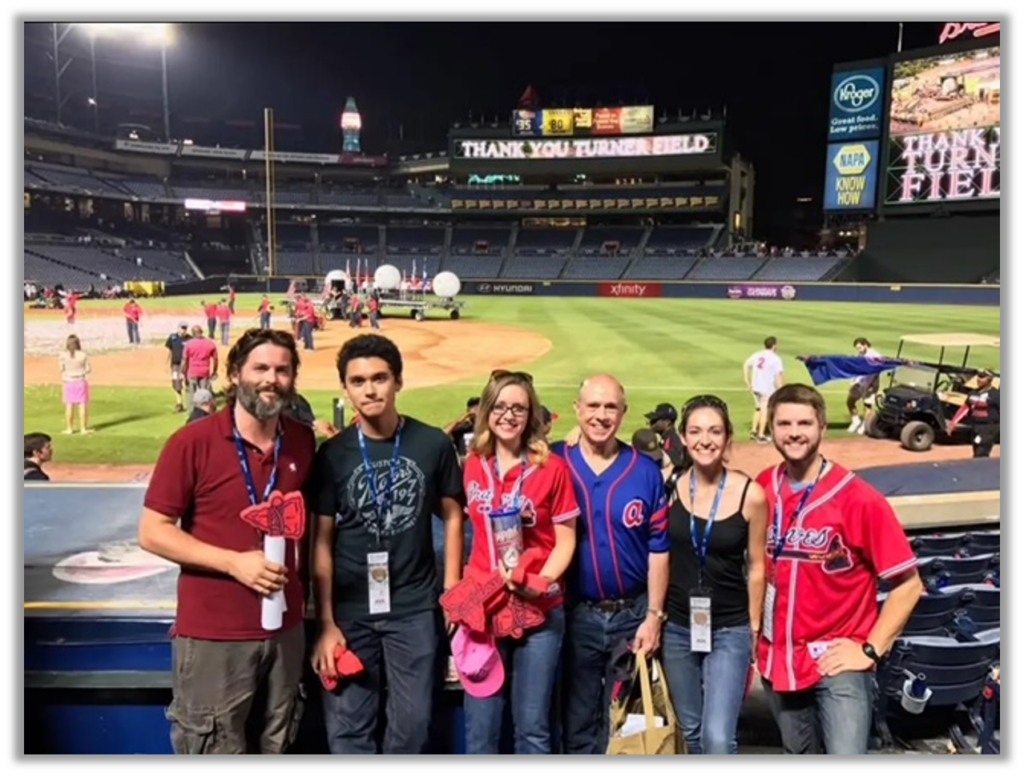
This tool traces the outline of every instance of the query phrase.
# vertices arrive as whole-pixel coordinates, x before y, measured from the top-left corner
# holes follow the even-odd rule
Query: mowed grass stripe
[[[789,381],[807,381],[807,373],[794,357],[799,354],[850,353],[854,336],[867,336],[881,352],[894,355],[900,334],[969,331],[999,336],[999,308],[978,307],[844,303],[668,299],[645,300],[542,297],[522,298],[470,297],[466,319],[494,322],[538,331],[552,341],[553,349],[536,361],[522,366],[533,374],[544,404],[562,416],[555,426],[556,435],[571,427],[572,402],[580,379],[594,372],[609,371],[620,377],[628,388],[631,410],[623,430],[625,436],[644,424],[643,413],[661,401],[680,403],[695,392],[716,392],[730,402],[740,430],[749,422],[750,402],[742,380],[742,364],[769,334],[779,338]],[[59,386],[25,387],[25,431],[45,431],[57,439],[57,459],[66,462],[115,463],[149,463],[155,461],[165,439],[185,421],[183,416],[170,411],[174,399],[168,388],[93,388],[90,421],[99,431],[93,436],[62,436],[63,412]],[[467,397],[480,393],[491,367],[482,363],[477,377],[452,385],[403,391],[400,401],[403,411],[440,426],[463,412]],[[199,318],[199,297],[171,298],[142,301],[145,310],[194,310]],[[833,423],[845,420],[844,381],[824,386]],[[334,392],[304,391],[319,417],[330,417]],[[83,302],[83,309],[119,314],[124,302]],[[999,350],[979,349],[971,363],[999,365]],[[236,306],[240,316],[255,308],[260,295],[239,295]],[[908,357],[937,359],[937,349],[908,349]],[[494,351],[500,353],[501,341],[494,342]],[[276,303],[284,294],[270,294]],[[946,356],[960,359],[958,350]]]

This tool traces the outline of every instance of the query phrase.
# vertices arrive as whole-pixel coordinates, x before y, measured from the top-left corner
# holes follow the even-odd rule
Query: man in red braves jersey
[[[826,423],[824,398],[812,387],[790,384],[773,393],[767,408],[775,445],[785,461],[762,472],[758,479],[768,498],[769,520],[766,559],[767,588],[756,661],[787,753],[865,754],[873,715],[871,672],[896,640],[923,591],[915,558],[898,519],[883,496],[862,480],[818,453]],[[890,581],[891,590],[880,612],[877,607],[877,579]]]

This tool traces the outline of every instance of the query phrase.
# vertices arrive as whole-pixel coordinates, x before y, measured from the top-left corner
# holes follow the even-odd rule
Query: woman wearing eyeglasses
[[[562,579],[575,551],[575,522],[579,512],[566,464],[559,458],[551,455],[544,439],[542,410],[529,375],[521,372],[496,371],[482,394],[474,429],[474,437],[464,470],[469,515],[473,525],[473,544],[469,562],[470,571],[485,575],[499,570],[512,593],[544,614],[542,623],[526,630],[521,638],[501,637],[497,643],[506,676],[503,687],[490,697],[465,697],[466,745],[468,754],[498,754],[506,692],[510,694],[516,754],[551,754],[550,711],[565,622]],[[500,553],[492,525],[491,512],[519,516],[524,554],[537,549],[539,568],[527,566],[531,573],[518,585],[507,566],[516,564],[515,554]]]
[[[760,626],[765,592],[765,551],[768,506],[764,490],[743,473],[728,468],[726,458],[734,434],[726,403],[714,396],[697,396],[684,405],[680,428],[684,444],[694,464],[677,479],[669,513],[670,577],[666,608],[668,617],[663,636],[664,666],[676,715],[691,754],[728,754],[736,752],[736,726],[746,690],[752,650]]]

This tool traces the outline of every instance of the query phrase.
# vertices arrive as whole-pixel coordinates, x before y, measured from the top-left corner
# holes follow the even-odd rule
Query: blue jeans
[[[377,752],[376,734],[380,696],[385,683],[387,687],[386,728],[382,746],[384,754],[421,754],[426,747],[438,675],[437,655],[439,647],[438,615],[434,610],[399,617],[371,620],[344,621],[339,624],[349,647],[365,666],[365,671],[354,677],[340,680],[336,691],[322,691],[324,716],[329,748],[333,754],[373,754]]]
[[[871,672],[848,671],[832,677],[823,677],[813,686],[802,691],[776,693],[767,680],[762,680],[773,715],[780,730],[785,754],[818,754],[859,755],[867,753],[872,721],[873,693],[873,677]]]
[[[126,319],[126,325],[128,338],[130,344],[140,344],[141,341],[139,331],[139,326],[138,322],[130,319]]]
[[[221,341],[222,345],[226,346],[230,345],[230,321],[221,321],[220,323]]]
[[[505,685],[499,693],[487,698],[473,698],[467,694],[464,701],[464,711],[466,723],[466,754],[498,754],[505,706],[505,693],[510,689],[515,754],[551,754],[551,706],[563,635],[565,630],[565,610],[560,606],[549,612],[543,625],[526,633],[522,639],[503,638],[499,643],[506,674]]]
[[[300,321],[300,336],[303,342],[304,349],[309,350],[314,350],[313,335],[313,323],[306,320]]]
[[[564,753],[569,754],[605,754],[608,745],[609,727],[608,713],[612,683],[610,673],[612,652],[620,643],[632,641],[637,630],[646,617],[647,595],[641,595],[636,601],[633,607],[612,613],[601,611],[582,602],[577,604],[570,610],[566,635],[564,697]]]
[[[663,662],[673,706],[690,754],[733,754],[737,753],[736,732],[738,719],[744,699],[751,658],[751,631],[749,626],[720,628],[712,632],[712,651],[708,653],[690,652],[690,629],[670,622],[665,625],[662,648]]]
[[[265,330],[270,329],[271,316],[272,315],[268,312],[260,314],[260,325],[261,329]]]
[[[207,318],[208,337],[212,340],[215,336],[217,326],[217,322],[216,318]]]

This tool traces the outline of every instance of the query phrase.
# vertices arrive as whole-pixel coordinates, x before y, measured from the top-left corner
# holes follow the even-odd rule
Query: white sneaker
[[[859,426],[856,433],[860,435],[865,435],[866,424],[862,422]]]
[[[847,430],[848,433],[857,433],[862,424],[861,418],[855,417],[851,422]]]

